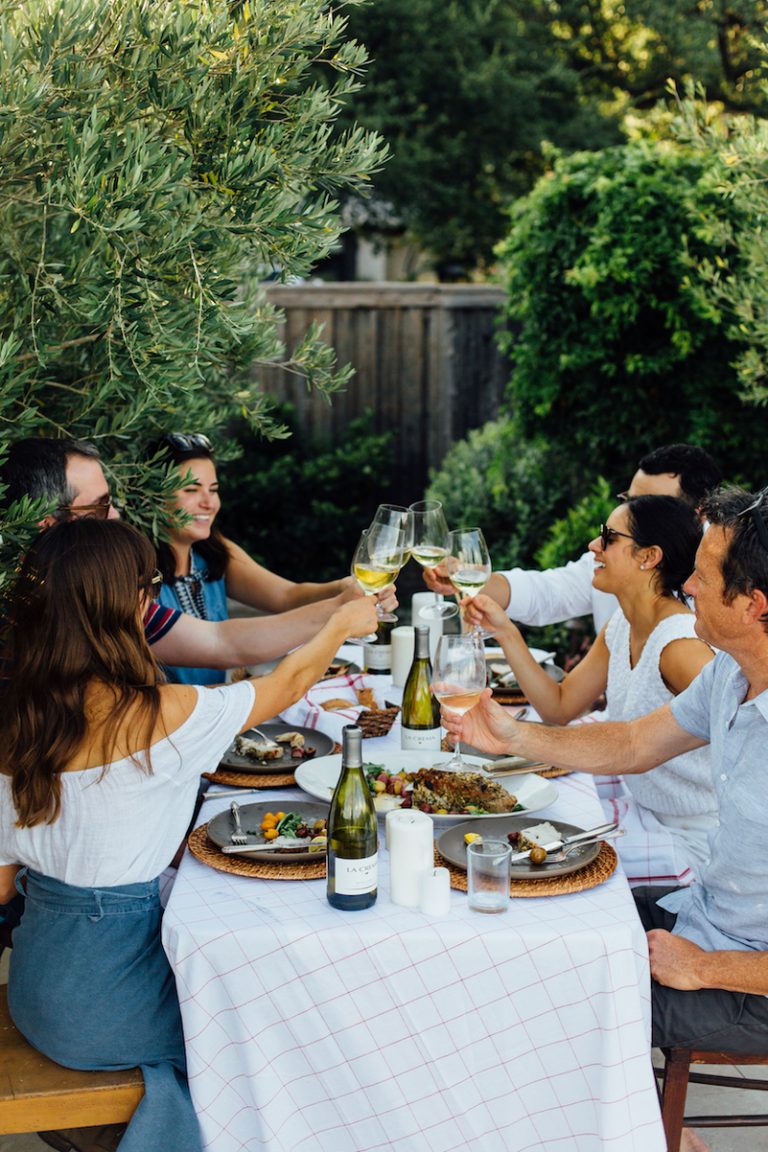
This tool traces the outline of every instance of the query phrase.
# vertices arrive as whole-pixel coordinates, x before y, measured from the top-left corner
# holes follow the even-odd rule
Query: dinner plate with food
[[[258,730],[248,730],[238,736],[222,758],[219,766],[230,771],[252,774],[280,774],[294,771],[299,764],[318,756],[322,757],[333,751],[334,741],[330,736],[310,729],[277,722],[260,725]]]
[[[254,861],[280,864],[303,863],[324,858],[327,845],[327,817],[329,808],[328,803],[286,802],[282,809],[274,802],[239,805],[239,815],[245,844],[234,844],[231,839],[236,827],[230,807],[215,816],[207,825],[207,836],[217,846],[228,853]]]
[[[490,833],[479,832],[476,820],[465,821],[446,830],[437,841],[437,849],[446,861],[465,871],[467,866],[466,856],[468,844],[484,838],[504,841],[512,847],[513,856],[510,871],[512,880],[543,880],[575,872],[591,863],[599,854],[602,842],[591,840],[587,844],[568,843],[569,838],[577,837],[586,830],[572,824],[556,820],[534,822],[526,816],[514,815],[495,822]],[[547,845],[553,846],[549,851],[544,850]]]
[[[495,697],[499,696],[520,693],[519,685],[516,677],[500,648],[492,649],[486,648],[486,661],[488,672],[488,682]],[[565,676],[564,671],[552,662],[556,653],[529,647],[530,653],[536,661],[551,678],[557,682],[561,682]]]
[[[468,767],[465,772],[444,772],[438,765],[449,757],[438,752],[416,752],[376,751],[367,756],[364,745],[364,771],[378,813],[384,814],[396,808],[416,808],[438,819],[465,821],[469,817],[487,819],[546,808],[556,800],[558,791],[552,781],[530,774],[496,781],[481,771],[484,761],[477,757],[463,757]],[[296,783],[311,796],[330,801],[341,770],[341,755],[331,755],[300,764],[295,773]]]

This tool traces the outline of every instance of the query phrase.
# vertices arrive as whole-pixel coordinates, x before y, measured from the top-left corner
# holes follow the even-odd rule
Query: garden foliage
[[[341,134],[332,134],[344,98],[356,87],[366,53],[346,36],[344,11],[358,1],[337,5],[318,0],[54,0],[0,0],[0,424],[0,440],[37,433],[88,436],[104,450],[117,492],[135,492],[149,483],[142,453],[157,432],[171,428],[215,432],[237,411],[255,426],[276,433],[259,387],[258,365],[283,359],[274,313],[257,287],[269,273],[304,275],[331,247],[340,230],[334,197],[341,188],[362,188],[384,154],[377,137],[352,124]],[[349,378],[312,329],[288,363],[310,383],[330,393]],[[8,530],[26,513],[18,508],[8,515]]]
[[[240,421],[230,430],[242,449],[241,459],[220,469],[222,500],[221,528],[260,562],[285,577],[299,582],[336,579],[348,573],[361,526],[370,522],[392,478],[391,433],[375,434],[370,415],[350,420],[343,443],[335,445],[308,436],[297,426],[292,408],[284,406],[278,415],[293,433],[289,442],[265,442]]]

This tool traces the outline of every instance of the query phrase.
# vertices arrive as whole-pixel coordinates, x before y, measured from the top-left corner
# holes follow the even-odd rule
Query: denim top
[[[768,690],[749,702],[744,702],[749,683],[733,657],[720,651],[685,691],[672,700],[670,706],[677,722],[687,731],[710,742],[713,781],[718,800],[718,825],[709,832],[711,858],[701,870],[699,883],[667,895],[658,903],[679,915],[673,933],[687,938],[708,950],[768,950]]]
[[[208,569],[204,558],[195,553],[193,548],[193,572],[201,581],[206,620],[217,622],[228,620],[228,613],[225,578],[213,581],[208,579]],[[180,684],[209,685],[224,683],[226,673],[220,669],[164,665],[163,668],[169,682]],[[168,581],[161,585],[158,602],[163,606],[174,609],[182,609],[173,581]]]

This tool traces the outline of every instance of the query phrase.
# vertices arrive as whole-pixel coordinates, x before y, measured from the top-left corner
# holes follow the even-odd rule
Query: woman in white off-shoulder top
[[[713,657],[712,649],[695,634],[695,617],[684,601],[681,587],[692,571],[702,530],[694,511],[679,498],[641,495],[617,507],[589,547],[595,558],[594,587],[617,596],[620,608],[599,633],[587,657],[558,684],[533,659],[518,629],[489,597],[477,596],[467,608],[467,618],[495,633],[525,695],[545,723],[566,724],[580,716],[606,691],[608,719],[623,720],[645,715],[683,691]],[[616,844],[631,883],[689,884],[708,855],[708,830],[716,825],[716,800],[711,778],[708,747],[672,759],[647,773],[626,777],[613,784],[604,800],[607,813],[623,822],[626,835]]]
[[[213,688],[165,684],[144,637],[142,621],[149,597],[160,589],[153,548],[141,534],[122,522],[79,519],[45,530],[29,549],[10,600],[3,651],[7,675],[0,688],[0,902],[9,901],[17,885],[26,897],[21,925],[15,930],[8,987],[9,1008],[15,1023],[32,1044],[61,1065],[82,1069],[142,1067],[145,1094],[119,1143],[121,1152],[199,1152],[202,1142],[186,1084],[183,1036],[173,977],[161,944],[158,875],[169,863],[191,820],[201,770],[213,769],[235,735],[293,703],[321,675],[340,644],[350,635],[364,635],[376,626],[373,601],[359,598],[344,604],[314,638],[261,680]]]

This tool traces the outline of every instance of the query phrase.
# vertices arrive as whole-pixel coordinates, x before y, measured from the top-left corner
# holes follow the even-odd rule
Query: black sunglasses
[[[200,450],[213,454],[214,450],[210,439],[203,434],[188,434],[171,432],[164,434],[161,441],[177,452],[189,453]]]
[[[765,550],[768,551],[768,529],[763,518],[760,514],[762,504],[768,492],[768,486],[759,492],[755,500],[747,507],[738,514],[739,518],[749,515],[754,526],[760,543]]]
[[[624,537],[631,540],[634,538],[629,534],[622,532],[602,524],[601,523],[599,532],[602,550],[605,551],[616,537]]]

